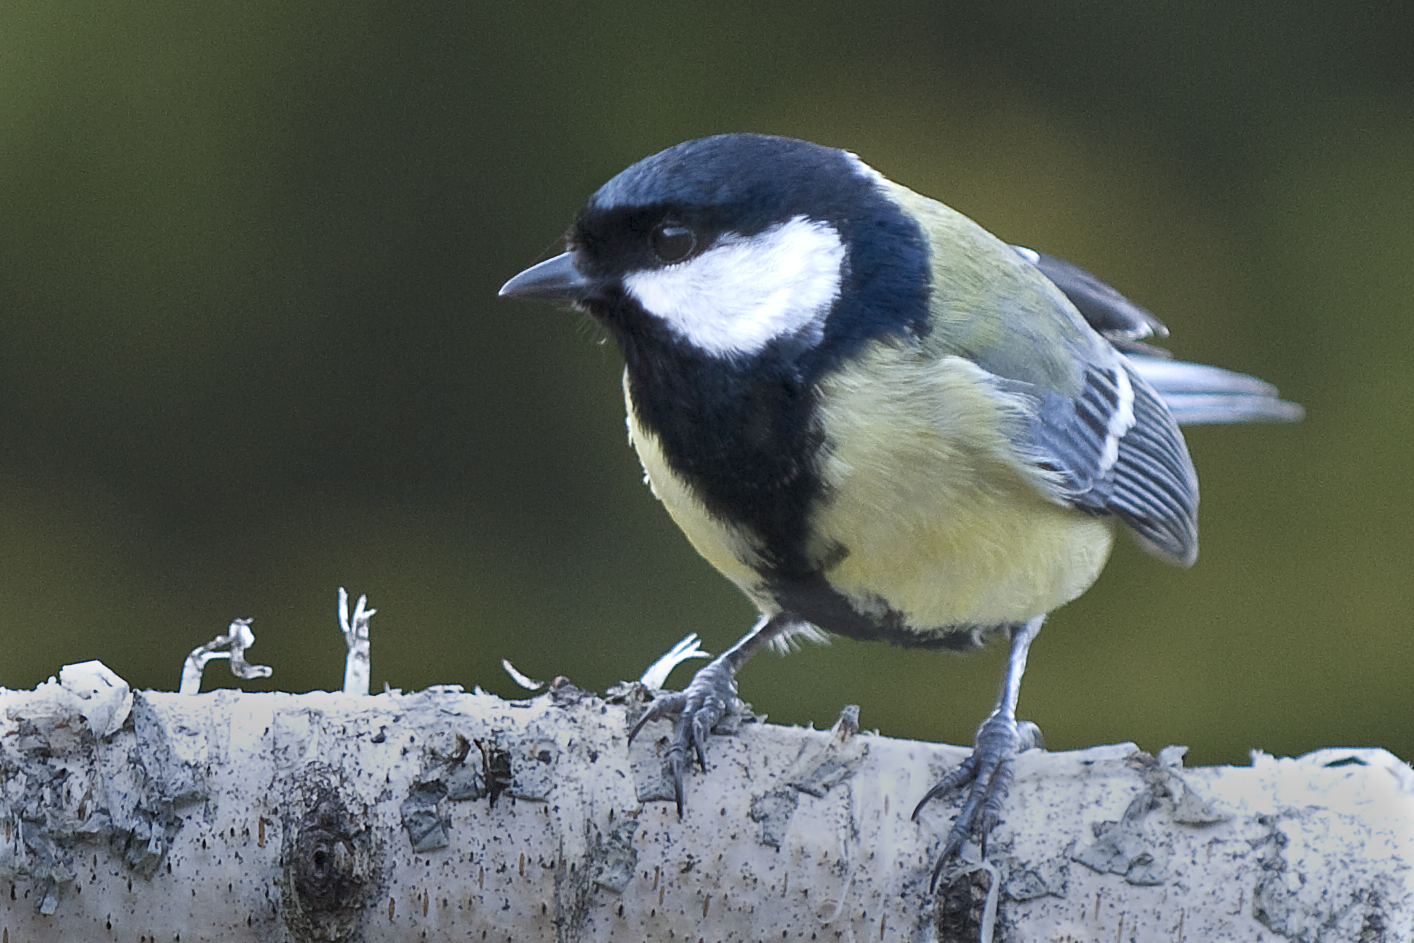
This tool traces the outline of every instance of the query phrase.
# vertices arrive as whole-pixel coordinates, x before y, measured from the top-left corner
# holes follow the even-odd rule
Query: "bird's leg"
[[[945,866],[971,835],[976,834],[985,851],[986,837],[997,823],[1012,778],[1014,757],[1024,750],[1043,746],[1039,729],[1028,721],[1016,721],[1015,710],[1029,646],[1039,631],[1044,617],[1037,616],[1011,629],[1007,664],[996,706],[977,731],[972,754],[923,797],[913,812],[914,820],[929,801],[954,789],[970,783],[965,801],[950,831],[932,874],[930,890],[934,889]]]
[[[628,738],[630,742],[649,721],[676,716],[678,718],[666,758],[673,780],[677,809],[680,817],[683,809],[683,778],[693,753],[705,772],[704,744],[713,727],[730,711],[738,707],[737,688],[734,676],[741,666],[764,645],[800,621],[781,615],[763,615],[751,630],[731,647],[699,670],[682,692],[660,692],[630,731]]]

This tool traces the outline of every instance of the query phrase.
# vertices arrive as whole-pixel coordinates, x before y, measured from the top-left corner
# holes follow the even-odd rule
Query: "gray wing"
[[[1011,247],[1034,266],[1064,293],[1092,328],[1126,355],[1132,368],[1149,383],[1179,424],[1298,421],[1305,413],[1298,404],[1280,400],[1277,388],[1257,378],[1216,367],[1170,360],[1169,352],[1143,342],[1148,338],[1161,339],[1168,337],[1168,331],[1153,315],[1086,270],[1065,261],[1019,246]]]
[[[1038,407],[1025,434],[1025,453],[1043,473],[1041,486],[1056,501],[1095,513],[1116,515],[1128,525],[1146,549],[1165,560],[1187,566],[1197,558],[1197,477],[1178,426],[1162,398],[1114,345],[1150,350],[1140,339],[1168,334],[1156,318],[1083,269],[1020,247],[1016,250],[1067,296],[1102,339],[1074,353],[1085,362],[1078,393],[1071,395],[1004,380],[1003,386],[1037,399]]]
[[[1044,393],[1028,430],[1026,454],[1045,473],[1041,486],[1057,501],[1094,513],[1113,513],[1126,523],[1147,550],[1168,561],[1187,566],[1196,559],[1198,490],[1196,474],[1177,424],[1157,394],[1117,352],[1112,359],[1087,366],[1080,395],[1073,398],[1054,391]]]

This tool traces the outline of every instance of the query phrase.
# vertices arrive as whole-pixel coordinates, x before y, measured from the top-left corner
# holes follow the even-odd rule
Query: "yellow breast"
[[[810,556],[826,562],[826,579],[862,613],[900,612],[907,626],[922,632],[1014,623],[1046,613],[1083,593],[1100,574],[1113,542],[1112,522],[1054,504],[1029,483],[1004,432],[1005,410],[978,367],[962,358],[936,355],[908,345],[876,343],[861,357],[826,378],[820,385],[820,415],[829,440],[820,471],[825,490],[810,523]],[[753,535],[712,515],[668,463],[656,436],[639,422],[624,377],[629,432],[652,489],[698,552],[770,615],[779,610],[752,566],[759,560]]]
[[[818,540],[841,544],[848,553],[825,574],[861,611],[887,604],[916,629],[1012,623],[1046,613],[1083,593],[1100,574],[1113,542],[1113,523],[1049,502],[1029,481],[1004,431],[1010,418],[980,368],[959,356],[930,356],[912,347],[877,343],[858,360],[825,379],[821,385],[823,422],[832,444],[822,467],[827,493],[811,524]]]

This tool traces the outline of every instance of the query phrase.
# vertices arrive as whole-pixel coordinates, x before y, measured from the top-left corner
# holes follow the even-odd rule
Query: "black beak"
[[[505,283],[497,294],[502,297],[507,297],[546,300],[579,300],[586,294],[592,283],[574,267],[572,252],[566,252],[526,269]]]

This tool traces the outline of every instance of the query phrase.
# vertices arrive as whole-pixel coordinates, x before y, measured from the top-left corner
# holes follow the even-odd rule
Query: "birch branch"
[[[849,711],[830,732],[751,723],[708,743],[709,772],[689,777],[685,816],[678,820],[661,762],[669,725],[655,724],[630,748],[624,733],[646,700],[636,685],[604,700],[561,682],[532,700],[511,702],[447,686],[413,694],[131,692],[90,665],[30,691],[0,691],[0,930],[13,941],[558,940],[977,940],[990,909],[998,938],[1009,940],[1410,940],[1414,933],[1414,773],[1380,750],[1329,750],[1292,760],[1255,754],[1252,766],[1182,769],[1177,748],[1151,756],[1126,743],[1069,753],[1024,753],[986,860],[946,877],[938,895],[927,893],[929,871],[957,803],[932,802],[917,823],[908,818],[915,802],[966,750],[856,732]]]

